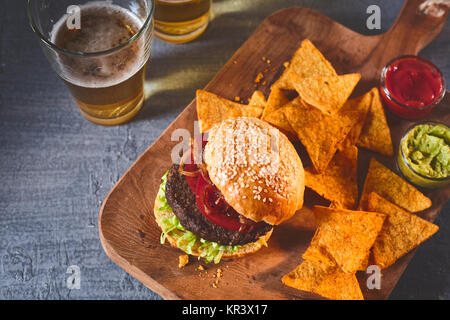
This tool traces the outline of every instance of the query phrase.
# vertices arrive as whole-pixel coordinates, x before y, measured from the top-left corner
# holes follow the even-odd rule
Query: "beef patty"
[[[271,225],[264,223],[249,232],[240,233],[236,231],[226,229],[211,222],[204,216],[197,206],[195,194],[190,188],[184,176],[178,171],[179,165],[173,165],[169,172],[166,185],[166,198],[174,213],[179,219],[182,226],[196,235],[204,239],[224,245],[242,245],[248,243],[255,242],[258,238],[262,236],[272,229]]]

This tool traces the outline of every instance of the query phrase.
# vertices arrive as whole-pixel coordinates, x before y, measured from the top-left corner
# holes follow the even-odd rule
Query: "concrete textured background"
[[[214,20],[200,39],[186,45],[172,45],[155,39],[147,73],[146,90],[148,98],[143,109],[133,121],[122,126],[106,127],[94,125],[82,117],[68,91],[49,66],[28,23],[26,12],[26,1],[1,1],[0,20],[0,299],[161,299],[114,264],[103,252],[98,236],[97,217],[103,199],[118,179],[136,159],[162,132],[194,97],[195,89],[203,87],[250,35],[263,19],[276,10],[295,5],[310,7],[363,34],[375,34],[386,31],[390,27],[401,8],[403,1],[347,0],[328,1],[324,0],[214,0]],[[422,245],[391,295],[391,299],[450,299],[450,207],[448,203],[436,221],[440,228],[439,233]],[[450,26],[448,22],[441,34],[420,54],[436,63],[450,81]],[[366,7],[377,3],[382,9],[382,30],[372,31],[366,29]],[[81,267],[81,290],[70,290],[66,288],[67,269],[71,264]]]

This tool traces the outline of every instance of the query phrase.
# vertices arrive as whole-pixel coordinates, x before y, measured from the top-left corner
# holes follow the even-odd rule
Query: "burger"
[[[166,241],[188,254],[205,258],[206,262],[218,262],[222,259],[240,257],[258,250],[267,243],[274,227],[293,216],[303,206],[304,180],[304,171],[300,157],[286,136],[277,129],[256,118],[241,117],[224,121],[213,126],[208,133],[207,142],[201,143],[202,156],[199,161],[194,161],[194,148],[184,156],[180,164],[174,164],[163,177],[155,202],[154,212],[157,223],[162,230],[161,237],[162,245]]]

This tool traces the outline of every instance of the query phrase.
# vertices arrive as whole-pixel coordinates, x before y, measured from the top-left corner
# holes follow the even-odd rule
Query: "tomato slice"
[[[217,188],[206,181],[201,173],[197,178],[196,198],[197,206],[204,216],[213,223],[226,229],[236,231],[242,229],[242,224],[239,218],[239,214],[230,207],[225,201]]]
[[[197,184],[198,175],[200,175],[199,170],[201,169],[195,164],[194,157],[194,151],[193,144],[191,147],[190,154],[187,156],[189,161],[185,161],[188,162],[183,164],[183,170],[189,172],[196,172],[199,174],[195,176],[191,176],[185,175],[185,177],[190,188],[193,192],[195,192]]]
[[[186,180],[190,188],[193,192],[195,192],[197,184],[198,176],[201,175],[200,173],[196,176],[189,176],[185,175]],[[183,169],[188,172],[195,172],[199,170],[199,168],[194,164],[185,164]]]

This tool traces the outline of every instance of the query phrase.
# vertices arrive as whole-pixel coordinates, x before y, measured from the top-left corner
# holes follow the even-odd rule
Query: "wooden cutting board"
[[[154,200],[163,174],[171,165],[170,153],[172,148],[179,141],[171,141],[171,133],[178,128],[187,128],[193,133],[194,122],[197,118],[194,99],[158,139],[146,150],[111,190],[104,202],[99,215],[99,230],[101,242],[106,253],[117,264],[152,290],[166,299],[272,299],[317,298],[317,296],[284,286],[280,279],[297,266],[313,235],[315,224],[310,208],[313,204],[324,203],[313,191],[305,191],[305,207],[288,221],[276,227],[269,242],[269,247],[249,256],[215,265],[211,263],[206,265],[206,272],[197,269],[201,262],[191,256],[190,263],[182,269],[178,269],[178,256],[183,252],[159,243],[161,230],[156,225],[153,213]],[[448,13],[440,18],[429,17],[418,12],[419,0],[408,0],[394,25],[387,33],[375,36],[365,36],[352,31],[316,11],[299,7],[283,9],[266,18],[251,36],[204,89],[232,100],[237,96],[246,101],[255,89],[254,80],[261,71],[264,76],[258,88],[268,95],[270,84],[277,79],[283,70],[283,62],[288,61],[303,39],[309,38],[333,65],[339,74],[358,72],[362,74],[362,79],[355,91],[356,96],[377,85],[382,67],[394,57],[405,54],[416,54],[430,42],[441,30]],[[380,290],[368,290],[365,286],[367,275],[361,271],[358,276],[365,299],[382,299],[387,298],[414,254],[412,252],[384,271]],[[438,191],[424,192],[433,200],[433,206],[428,210],[418,214],[430,221],[434,220],[450,196],[450,187]],[[369,160],[372,155],[396,172],[395,160],[361,149],[358,166],[360,191],[366,174]],[[395,149],[404,131],[412,123],[387,114]],[[449,94],[428,118],[449,122],[450,99]],[[217,268],[221,269],[223,274],[216,288],[212,287]],[[271,60],[270,66],[263,58]]]

